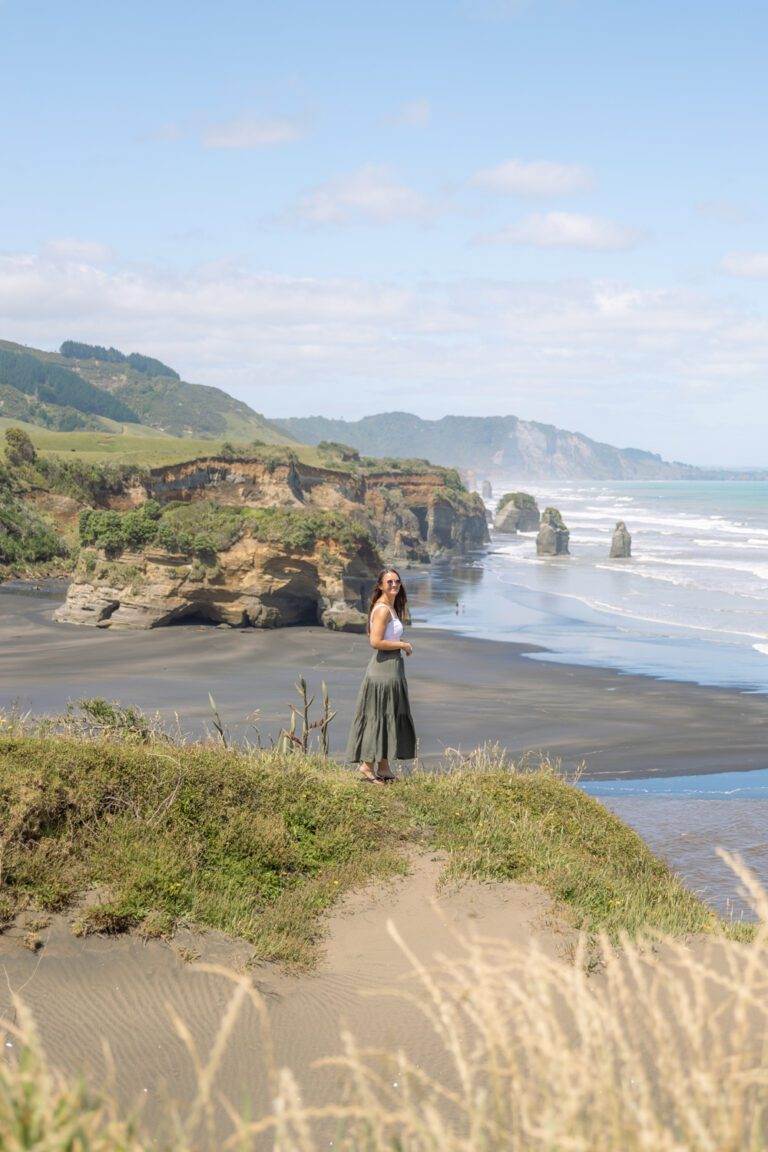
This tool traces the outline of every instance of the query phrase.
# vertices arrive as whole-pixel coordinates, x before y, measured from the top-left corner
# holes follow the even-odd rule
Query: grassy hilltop
[[[137,932],[147,940],[171,936],[179,925],[215,928],[250,942],[254,960],[282,962],[298,972],[314,964],[324,934],[323,914],[349,890],[408,873],[411,852],[439,850],[453,878],[534,882],[551,894],[562,917],[591,934],[592,944],[555,960],[532,940],[529,949],[486,940],[456,947],[401,988],[411,1008],[431,1021],[437,1044],[450,1054],[448,1072],[415,1063],[362,1032],[347,1047],[340,1073],[346,1084],[327,1105],[304,1101],[287,1069],[271,1085],[272,1111],[255,1121],[246,1106],[226,1108],[231,1135],[225,1143],[214,1132],[212,1104],[226,1085],[212,1086],[234,1018],[231,1005],[249,999],[270,1015],[246,975],[233,973],[233,998],[209,1053],[201,1051],[197,1099],[162,1115],[166,1152],[274,1148],[287,1152],[315,1152],[332,1144],[349,1152],[561,1152],[639,1152],[664,1148],[700,1152],[758,1152],[764,1145],[767,1086],[762,1055],[768,970],[765,928],[726,928],[617,817],[543,765],[531,771],[488,749],[388,787],[370,787],[319,755],[271,750],[234,751],[220,745],[174,743],[156,735],[141,714],[93,700],[86,709],[96,728],[80,730],[71,722],[26,729],[10,716],[0,717],[1,864],[0,917],[7,926],[23,910],[27,947],[39,950],[49,914],[66,911],[77,934]],[[148,1145],[139,1126],[125,1121],[115,1101],[52,1077],[24,1007],[13,1039],[20,1058],[0,1062],[0,1132],[15,1134],[9,1148],[142,1152]],[[665,933],[660,952],[632,939],[648,931]],[[712,944],[693,950],[679,936],[709,933]]]
[[[574,924],[589,931],[636,932],[651,928],[674,933],[717,930],[719,921],[621,821],[581,791],[568,785],[545,765],[533,772],[518,768],[501,754],[478,753],[456,771],[414,774],[394,788],[364,788],[350,772],[317,755],[271,750],[237,751],[210,744],[175,744],[154,735],[136,714],[102,705],[90,713],[125,736],[119,739],[35,735],[16,730],[8,717],[0,741],[0,824],[3,830],[3,908],[6,921],[27,904],[48,911],[77,906],[80,896],[95,886],[104,892],[102,900],[77,913],[80,931],[121,931],[135,926],[148,934],[169,934],[179,922],[217,928],[249,940],[260,958],[307,965],[314,959],[320,934],[319,915],[346,889],[405,870],[408,848],[441,849],[449,854],[451,874],[487,880],[518,880],[540,883],[568,913]]]

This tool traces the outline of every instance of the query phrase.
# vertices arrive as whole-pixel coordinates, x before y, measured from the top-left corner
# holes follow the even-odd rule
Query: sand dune
[[[478,934],[522,944],[535,938],[550,952],[565,951],[571,937],[553,911],[548,898],[534,888],[508,883],[440,887],[441,860],[433,856],[413,857],[411,874],[381,886],[352,893],[329,918],[325,956],[317,971],[295,976],[264,964],[250,970],[264,1001],[277,1063],[295,1070],[307,1102],[334,1099],[339,1090],[339,1072],[311,1067],[314,1060],[340,1051],[340,1029],[348,1026],[362,1044],[402,1049],[435,1075],[448,1070],[446,1053],[429,1025],[410,1003],[385,991],[412,986],[412,963],[386,930],[389,919],[421,962],[430,965],[439,954],[454,955],[462,951],[460,937]],[[209,1052],[234,986],[224,975],[202,970],[180,957],[180,949],[195,949],[201,960],[242,972],[248,963],[248,946],[213,934],[181,933],[169,944],[124,937],[78,939],[72,935],[67,917],[59,916],[40,934],[46,943],[37,955],[24,946],[23,921],[0,938],[0,1015],[12,1018],[11,992],[18,994],[32,1011],[52,1066],[70,1075],[83,1071],[89,1083],[100,1086],[114,1066],[114,1088],[125,1107],[138,1103],[153,1131],[168,1099],[183,1105],[194,1096],[196,1078],[192,1059],[172,1023],[174,1014],[186,1023],[202,1057]],[[252,1004],[245,1002],[229,1042],[216,1087],[240,1108],[249,1102],[251,1113],[267,1110],[269,1095],[263,1027]]]

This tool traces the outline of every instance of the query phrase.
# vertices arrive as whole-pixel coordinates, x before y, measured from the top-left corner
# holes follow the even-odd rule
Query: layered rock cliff
[[[404,560],[427,562],[440,555],[479,546],[489,538],[482,499],[465,491],[451,470],[429,467],[379,467],[370,462],[340,469],[302,464],[292,454],[276,450],[245,459],[204,458],[149,471],[118,492],[104,494],[100,509],[85,510],[80,519],[80,539],[84,549],[58,620],[91,625],[149,628],[195,617],[226,624],[265,627],[317,622],[330,627],[359,631],[364,625],[362,609],[376,573],[384,564]]]
[[[348,631],[364,630],[364,600],[382,560],[363,530],[340,531],[334,517],[324,526],[315,514],[305,533],[301,521],[308,519],[300,513],[274,524],[275,531],[265,532],[263,523],[243,521],[226,546],[213,547],[207,537],[185,535],[184,530],[163,534],[164,521],[159,518],[160,530],[142,549],[91,547],[82,551],[65,604],[56,613],[57,620],[103,627],[152,628],[185,619],[197,619],[237,626],[276,627],[297,624],[317,624]]]
[[[305,507],[340,512],[367,529],[378,548],[390,561],[407,560],[426,563],[442,554],[478,547],[489,540],[483,502],[477,494],[467,493],[452,470],[428,465],[380,467],[376,461],[362,462],[357,466],[335,468],[298,462],[290,453],[275,453],[262,457],[232,461],[215,458],[193,461],[150,471],[145,484],[145,497],[160,501],[212,499],[221,504],[240,504],[249,507]]]

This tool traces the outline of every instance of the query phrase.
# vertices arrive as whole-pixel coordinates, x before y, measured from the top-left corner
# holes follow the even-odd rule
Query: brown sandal
[[[371,772],[367,771],[361,766],[358,768],[359,778],[362,782],[383,784],[384,781],[377,775],[375,769]]]

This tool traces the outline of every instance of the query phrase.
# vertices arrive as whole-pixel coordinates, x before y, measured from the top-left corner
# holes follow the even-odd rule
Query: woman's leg
[[[371,782],[381,783],[374,766],[374,762],[362,762],[359,767],[359,772],[362,779]]]
[[[384,780],[393,780],[397,778],[390,768],[388,758],[383,758],[378,763],[378,778]]]

